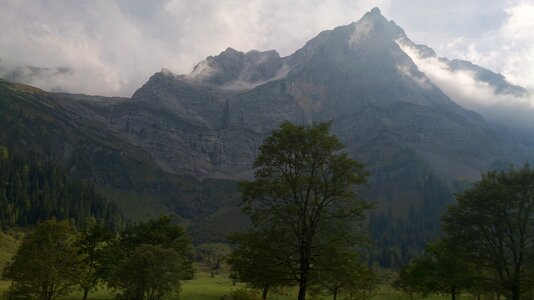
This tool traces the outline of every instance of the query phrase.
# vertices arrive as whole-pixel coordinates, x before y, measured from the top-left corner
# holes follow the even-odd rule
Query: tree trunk
[[[309,268],[310,266],[309,257],[306,252],[307,251],[303,249],[300,255],[300,270],[299,287],[298,300],[305,300],[306,296],[307,289],[308,275]]]
[[[451,289],[451,300],[456,300],[456,289],[457,288],[453,287]]]
[[[262,294],[262,300],[266,300],[267,298],[268,291],[268,287],[266,285],[263,289]]]
[[[513,286],[511,290],[512,294],[512,300],[519,300],[520,298],[520,289],[518,285],[514,285],[516,286]]]
[[[334,289],[333,294],[333,300],[337,300],[337,289]]]
[[[89,290],[88,288],[84,288],[83,300],[86,300],[88,296]]]
[[[307,284],[307,275],[306,273],[304,280],[303,280],[302,276],[301,279],[299,283],[299,287],[298,300],[305,300],[306,296]]]

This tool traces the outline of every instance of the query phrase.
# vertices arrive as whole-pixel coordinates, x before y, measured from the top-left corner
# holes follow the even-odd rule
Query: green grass
[[[231,289],[239,287],[243,285],[232,285],[231,280],[224,275],[216,275],[211,277],[207,271],[201,271],[196,274],[195,279],[184,283],[182,287],[181,298],[191,300],[219,300],[220,297],[225,294],[229,294]]]
[[[198,273],[195,279],[184,283],[179,297],[175,296],[167,298],[170,300],[219,300],[221,296],[229,294],[234,290],[244,286],[242,284],[232,285],[231,280],[223,275],[216,275],[212,277],[206,272]],[[421,299],[430,300],[445,300],[450,298],[447,296],[435,295],[431,295],[425,298],[416,295],[412,298],[408,295],[395,290],[388,286],[382,286],[375,294],[372,299],[375,300],[417,300]],[[297,289],[287,291],[283,294],[270,294],[268,297],[269,300],[293,300],[297,298]],[[106,289],[102,289],[89,295],[88,299],[95,300],[114,299],[113,293]],[[77,300],[82,298],[82,292],[76,292],[68,296],[56,298],[62,300]],[[0,294],[9,287],[9,282],[0,281]],[[315,298],[318,300],[326,300],[331,298],[331,296]],[[473,297],[461,296],[460,299],[470,299]],[[345,299],[342,296],[337,299]],[[1,295],[0,299],[4,299]]]
[[[11,235],[4,233],[0,232],[0,271],[1,269],[2,271],[6,264],[10,261],[12,257],[16,252],[18,248],[20,241]]]
[[[169,300],[219,300],[221,296],[230,294],[233,290],[244,287],[244,284],[233,284],[227,273],[223,270],[220,274],[211,274],[210,269],[206,266],[196,265],[197,272],[194,279],[183,283],[180,295],[168,297]],[[372,300],[416,300],[423,299],[421,296],[417,295],[412,298],[408,295],[395,290],[390,285],[382,285],[375,293]],[[297,298],[297,288],[286,290],[283,294],[270,294],[267,299],[274,300],[293,300]],[[89,299],[95,300],[114,299],[113,292],[105,288],[100,288],[99,290],[90,294]],[[79,291],[67,296],[56,298],[62,300],[75,300],[82,298],[82,292]],[[5,281],[0,281],[0,299],[4,299],[1,295],[8,288],[10,283]],[[446,296],[431,295],[424,299],[433,300],[445,300],[450,298]],[[315,298],[321,300],[331,299],[332,296]],[[462,296],[461,299],[471,299],[467,296]],[[337,299],[345,299],[342,296]]]

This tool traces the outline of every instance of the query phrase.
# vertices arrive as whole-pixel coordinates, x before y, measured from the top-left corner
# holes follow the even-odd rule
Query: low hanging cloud
[[[244,51],[253,49],[264,50],[275,49],[283,55],[289,55],[322,30],[355,21],[373,6],[389,7],[389,0],[372,1],[322,0],[269,1],[255,0],[244,1],[234,0],[223,1],[203,0],[190,1],[184,0],[118,0],[114,1],[100,0],[63,1],[49,0],[20,1],[16,0],[1,0],[0,5],[0,26],[2,30],[0,37],[0,77],[17,76],[18,80],[48,90],[86,93],[91,94],[129,96],[147,80],[149,76],[165,67],[179,74],[189,73],[194,65],[208,56],[217,54],[228,47]]]
[[[425,56],[413,45],[398,41],[403,51],[409,55],[421,71],[436,85],[453,100],[464,108],[478,112],[490,121],[504,125],[522,129],[534,130],[534,94],[528,92],[521,95],[507,94],[498,92],[496,87],[486,82],[478,80],[474,71],[464,70],[455,70],[450,67],[446,60],[441,59],[436,56]]]
[[[499,28],[485,32],[474,37],[456,37],[449,41],[437,44],[437,51],[442,54],[451,58],[455,58],[467,60],[502,74],[512,83],[534,90],[534,1],[530,0],[509,0],[507,5],[504,9],[506,17]]]

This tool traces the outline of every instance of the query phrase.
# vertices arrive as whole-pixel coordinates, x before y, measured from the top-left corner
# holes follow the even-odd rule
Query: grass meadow
[[[183,284],[181,292],[178,296],[172,296],[167,299],[172,300],[218,300],[224,295],[229,295],[233,290],[244,286],[239,284],[233,285],[230,279],[225,275],[220,274],[212,276],[207,272],[202,270],[196,273],[196,278]],[[419,296],[411,297],[408,295],[395,290],[385,284],[378,289],[373,297],[373,300],[412,300],[423,299]],[[292,300],[297,298],[297,290],[293,289],[280,294],[273,294],[269,295],[268,299],[273,300]],[[97,291],[90,294],[88,299],[114,299],[113,291],[102,288]],[[56,298],[58,299],[67,300],[82,299],[82,292],[75,292],[68,296]],[[442,300],[449,299],[449,297],[437,295],[433,295],[424,299],[433,300]],[[0,281],[0,293],[2,294],[9,286],[9,282]],[[321,300],[332,299],[332,297],[320,297],[316,300]],[[460,297],[460,299],[467,299],[472,297]],[[337,299],[344,299],[342,296]],[[2,296],[0,299],[4,299]]]

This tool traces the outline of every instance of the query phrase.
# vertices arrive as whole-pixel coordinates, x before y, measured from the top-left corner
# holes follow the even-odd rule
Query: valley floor
[[[196,274],[196,278],[183,284],[179,297],[170,297],[167,299],[198,300],[219,300],[224,295],[229,295],[231,291],[240,287],[242,285],[233,285],[230,279],[225,275],[216,275],[212,277],[208,271],[201,271]],[[419,295],[412,298],[408,295],[392,289],[388,286],[382,286],[376,293],[372,300],[409,300],[422,299]],[[89,295],[89,299],[95,300],[98,299],[113,299],[113,295],[111,291],[105,289],[101,289]],[[296,299],[296,290],[292,290],[283,295],[270,295],[267,299],[274,300],[288,300]],[[81,291],[65,297],[57,298],[64,300],[77,300],[82,298]],[[449,297],[434,295],[424,298],[430,300],[442,300],[449,299]],[[0,281],[0,295],[9,287],[9,283],[4,281]],[[331,297],[321,297],[315,299],[320,300],[332,299]],[[0,296],[0,299],[6,299]]]

